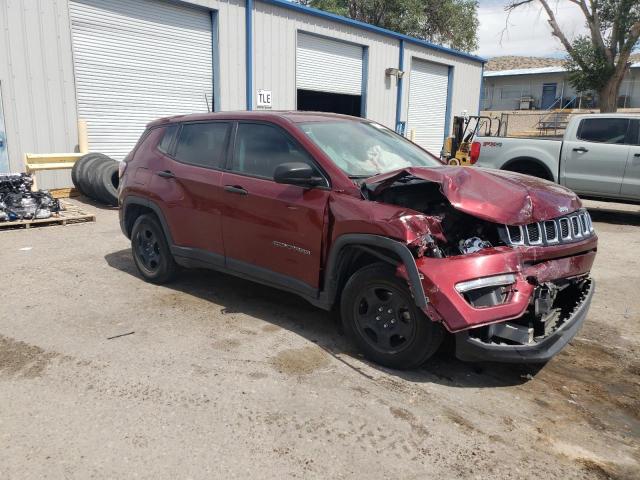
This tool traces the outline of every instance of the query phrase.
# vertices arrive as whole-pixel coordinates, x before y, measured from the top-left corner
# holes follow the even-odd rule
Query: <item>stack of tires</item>
[[[118,202],[118,194],[119,176],[118,172],[119,168],[119,162],[103,154],[97,153],[90,153],[80,158],[74,165],[72,169],[72,180],[77,189],[87,196],[102,203],[113,206],[117,206]]]

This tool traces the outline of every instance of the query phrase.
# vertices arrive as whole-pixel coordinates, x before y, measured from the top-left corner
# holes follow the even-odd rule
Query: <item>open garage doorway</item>
[[[297,110],[308,111],[330,112],[354,116],[361,116],[361,109],[362,97],[358,95],[343,94],[297,89]]]
[[[297,42],[296,69],[297,110],[330,112],[356,116],[365,116],[364,96],[366,88],[363,81],[366,77],[366,48],[360,45],[307,33],[299,32]]]

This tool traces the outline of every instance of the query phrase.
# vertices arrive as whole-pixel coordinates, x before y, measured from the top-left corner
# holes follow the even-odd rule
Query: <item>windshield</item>
[[[368,177],[406,167],[417,166],[433,167],[441,165],[439,160],[406,139],[386,128],[375,123],[347,121],[304,122],[298,125],[306,135],[331,158],[334,163],[351,177]]]

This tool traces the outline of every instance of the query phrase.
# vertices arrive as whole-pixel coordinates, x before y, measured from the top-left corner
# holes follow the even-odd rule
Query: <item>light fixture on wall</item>
[[[396,76],[399,80],[403,77],[405,72],[396,68],[387,68],[384,73],[388,76]]]

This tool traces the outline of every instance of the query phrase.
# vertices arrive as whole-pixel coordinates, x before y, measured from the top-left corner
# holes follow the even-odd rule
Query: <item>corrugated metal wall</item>
[[[368,47],[367,110],[367,117],[392,128],[395,124],[396,94],[395,80],[385,76],[385,68],[398,66],[399,42],[394,39],[306,14],[258,2],[255,4],[254,23],[254,89],[272,90],[273,109],[295,109],[296,105],[296,40],[298,31],[308,32],[331,37]]]
[[[358,45],[300,32],[297,37],[296,66],[296,88],[315,91],[339,93],[354,95],[361,95],[363,79],[363,48]]]
[[[436,155],[438,155],[443,146],[446,124],[447,95],[449,76],[449,67],[437,63],[427,62],[414,58],[411,63],[411,69],[409,77],[409,96],[410,100],[408,111],[407,128],[409,135],[414,142]]]
[[[106,154],[117,160],[123,160],[134,146],[148,123],[158,118],[175,115],[208,112],[213,91],[212,20],[209,9],[162,0],[70,0],[76,88],[79,117],[87,122],[89,150]]]
[[[45,153],[74,151],[77,147],[77,111],[73,69],[69,16],[67,0],[0,0],[0,81],[2,85],[8,148],[12,170],[22,170],[24,152]],[[368,68],[366,81],[367,117],[393,128],[395,124],[396,104],[396,78],[385,76],[385,68],[398,67],[399,41],[391,37],[304,13],[256,1],[254,15],[254,91],[260,89],[273,90],[273,109],[294,109],[296,105],[295,57],[297,32],[302,31],[336,38],[367,47]],[[245,0],[184,0],[191,3],[218,11],[218,41],[216,81],[219,89],[217,109],[225,111],[245,109]],[[406,42],[405,68],[408,72],[411,56],[454,66],[451,115],[467,111],[476,113],[480,94],[481,63]],[[50,173],[46,186],[50,188],[70,185],[68,172]],[[409,81],[407,74],[403,94],[402,119],[406,121]]]
[[[450,56],[445,53],[412,44],[406,44],[405,48],[404,67],[405,71],[409,71],[412,58],[421,59],[453,67],[453,76],[450,94],[451,98],[451,106],[449,132],[453,121],[453,116],[462,114],[465,110],[471,115],[477,114],[479,107],[480,90],[481,86],[482,65],[478,62],[459,57]],[[406,121],[407,116],[410,82],[410,75],[405,75],[405,87],[403,92],[402,117]]]
[[[77,146],[77,121],[70,33],[67,0],[0,0],[0,80],[2,87],[8,149],[11,171],[23,171],[23,153],[73,152]],[[69,173],[64,171],[39,174],[40,184],[50,188],[68,185],[70,181]]]
[[[198,2],[218,11],[218,70],[216,79],[219,85],[219,110],[225,111],[242,110],[246,109],[246,102],[245,87],[246,83],[245,12],[245,0],[228,0],[217,2]]]

